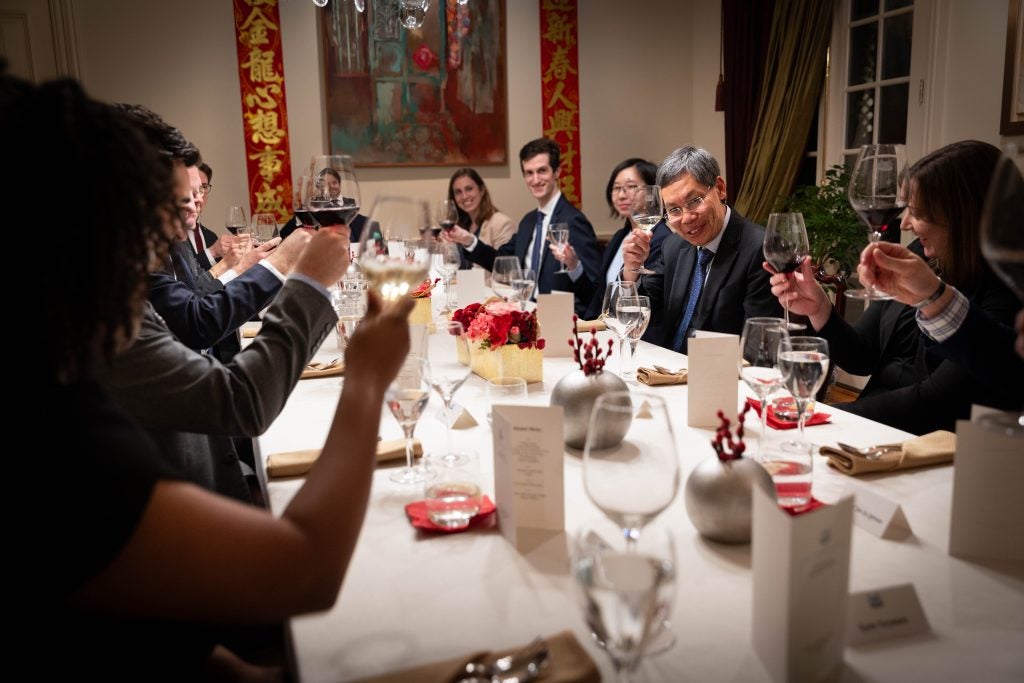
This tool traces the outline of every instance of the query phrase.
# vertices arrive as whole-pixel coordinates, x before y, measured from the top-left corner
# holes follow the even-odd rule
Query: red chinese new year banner
[[[292,190],[280,25],[277,0],[233,0],[237,54],[238,58],[247,169],[251,212],[256,213],[273,213],[279,222],[286,222],[291,214]]]
[[[577,207],[581,206],[581,169],[579,151],[579,93],[577,31],[577,0],[540,0],[540,14],[543,129],[545,136],[558,142],[562,153],[560,180],[561,189],[566,198]]]

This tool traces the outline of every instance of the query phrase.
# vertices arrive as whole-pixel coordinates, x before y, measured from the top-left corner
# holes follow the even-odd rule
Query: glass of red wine
[[[457,223],[459,217],[457,204],[454,200],[446,199],[438,203],[436,218],[441,229],[447,232],[453,229]],[[434,235],[437,237],[439,233]]]
[[[809,242],[802,213],[771,213],[766,226],[763,250],[767,262],[779,273],[788,275],[794,272],[810,254]],[[784,303],[785,324],[788,330],[803,330],[806,325],[789,322],[789,308]]]
[[[225,217],[225,225],[228,232],[233,235],[236,235],[239,229],[248,226],[248,222],[246,219],[244,208],[241,206],[228,206]]]
[[[851,206],[868,226],[870,243],[879,242],[889,223],[901,213],[906,205],[905,195],[900,192],[900,185],[905,175],[907,166],[905,146],[901,144],[874,144],[862,146],[853,168],[848,190],[848,195]],[[860,289],[848,289],[845,295],[851,298],[878,300],[890,299],[890,296],[872,287]]]
[[[312,216],[306,204],[309,198],[309,194],[310,175],[302,175],[297,180],[293,188],[293,196],[294,212],[296,219],[296,226],[303,227],[313,228],[315,224]]]
[[[324,155],[313,157],[306,206],[310,217],[317,228],[329,226],[347,225],[358,214],[360,207],[360,197],[359,186],[354,170],[354,164],[352,158],[346,155]]]

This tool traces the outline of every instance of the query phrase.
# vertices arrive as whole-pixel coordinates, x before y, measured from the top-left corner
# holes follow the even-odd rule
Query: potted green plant
[[[798,186],[790,197],[782,201],[781,211],[802,212],[807,229],[813,261],[828,274],[843,274],[847,276],[854,274],[860,253],[867,241],[867,229],[850,205],[847,194],[850,177],[850,169],[841,165],[835,165],[827,170],[821,184]]]

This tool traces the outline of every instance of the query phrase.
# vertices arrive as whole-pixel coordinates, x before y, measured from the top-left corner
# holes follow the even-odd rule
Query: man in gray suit
[[[653,326],[660,323],[662,332],[660,345],[686,354],[688,338],[697,330],[740,334],[746,318],[758,316],[780,316],[783,310],[771,292],[768,273],[762,269],[764,229],[746,219],[726,204],[726,185],[713,156],[704,149],[687,146],[673,151],[661,164],[657,177],[665,206],[667,223],[673,233],[664,240],[660,262],[653,266],[654,274],[642,276],[641,293],[650,296]],[[636,270],[647,260],[651,234],[634,230],[624,241],[624,279],[637,280]]]

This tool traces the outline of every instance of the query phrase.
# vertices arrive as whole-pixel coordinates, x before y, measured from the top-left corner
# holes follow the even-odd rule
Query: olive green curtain
[[[789,194],[802,159],[806,142],[813,120],[817,113],[831,31],[833,0],[788,0],[775,5],[757,121],[740,194],[733,202],[737,210],[751,220],[763,224],[779,198]]]

